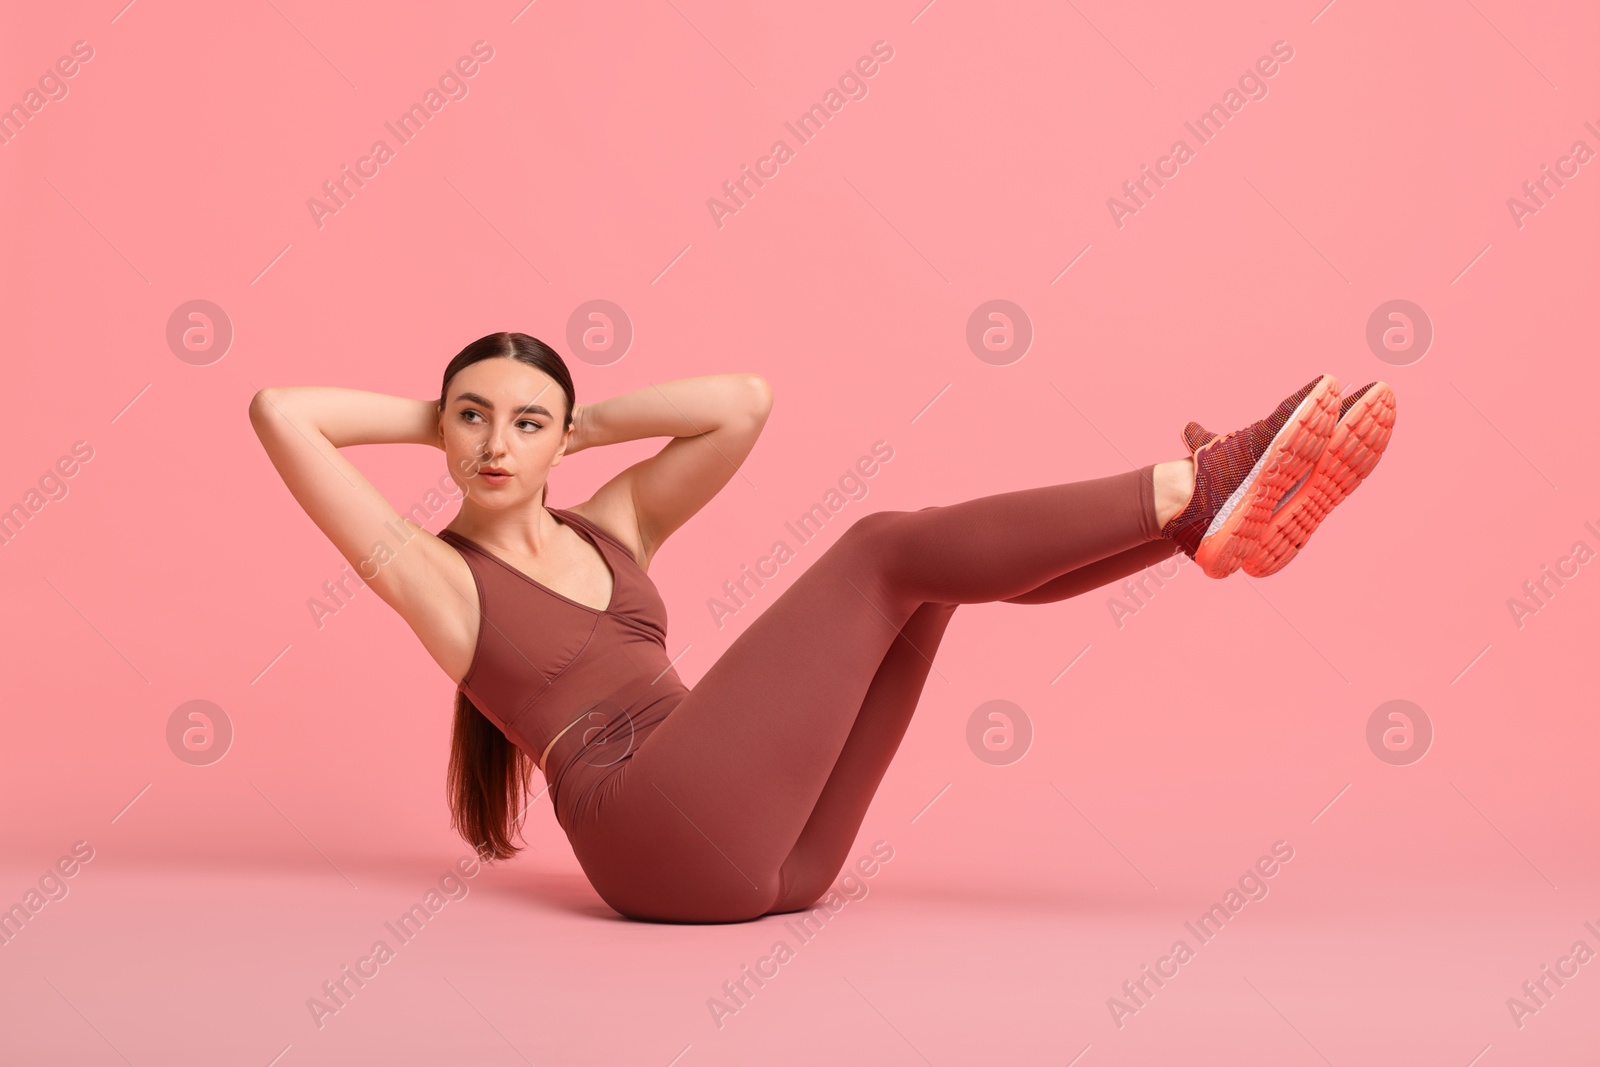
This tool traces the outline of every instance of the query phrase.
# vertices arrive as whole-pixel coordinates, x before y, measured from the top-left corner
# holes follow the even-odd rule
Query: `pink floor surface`
[[[577,874],[488,869],[452,882],[424,925],[399,930],[400,917],[440,885],[451,858],[430,867],[250,870],[81,866],[66,897],[47,904],[4,950],[0,992],[9,1022],[0,1034],[0,1061],[9,1064],[673,1064],[1225,1064],[1501,1065],[1589,1063],[1600,1039],[1593,963],[1563,962],[1577,941],[1599,946],[1600,909],[1574,910],[1572,886],[1556,892],[1525,866],[1520,888],[1414,892],[1373,881],[1370,894],[1316,892],[1316,861],[1301,850],[1225,923],[1201,941],[1194,924],[1220,894],[1063,889],[1054,893],[919,887],[889,863],[828,913],[705,927],[641,924],[616,917]],[[1509,997],[1534,1006],[1521,984],[1543,980],[1550,993],[1534,1011],[1511,1012]],[[1193,951],[1181,962],[1167,955],[1179,939]],[[343,978],[346,991],[335,1000],[322,985]],[[1541,968],[1575,972],[1559,987]],[[1122,986],[1142,980],[1146,992],[1134,1000]],[[371,957],[377,940],[390,946],[386,962]],[[17,886],[28,872],[5,870],[6,884]],[[1170,974],[1158,987],[1145,966]],[[358,986],[344,967],[370,973]]]

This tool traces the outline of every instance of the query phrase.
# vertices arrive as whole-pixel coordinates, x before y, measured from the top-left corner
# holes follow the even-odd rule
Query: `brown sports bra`
[[[480,624],[473,660],[458,689],[539,765],[552,785],[579,756],[590,766],[620,763],[688,692],[671,664],[665,648],[667,614],[658,590],[624,543],[602,527],[567,509],[547,508],[557,520],[573,528],[600,551],[614,578],[610,603],[603,610],[584,605],[547,587],[466,537],[448,529],[437,535],[460,551],[472,572],[479,596]],[[553,773],[546,765],[558,752]],[[573,731],[581,723],[589,723],[589,730]]]

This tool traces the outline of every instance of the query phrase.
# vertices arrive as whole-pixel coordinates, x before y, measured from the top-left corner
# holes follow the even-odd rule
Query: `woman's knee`
[[[790,863],[785,863],[780,891],[768,909],[767,914],[782,914],[809,909],[828,891],[833,875],[838,871],[829,872],[809,863],[793,863],[792,858]]]
[[[902,524],[903,518],[910,513],[902,510],[879,510],[861,515],[854,520],[841,537],[841,542],[847,540],[853,543],[880,541],[888,537],[892,537]]]

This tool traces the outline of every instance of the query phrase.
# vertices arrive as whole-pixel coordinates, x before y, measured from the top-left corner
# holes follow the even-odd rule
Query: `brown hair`
[[[463,691],[457,692],[446,786],[454,829],[486,860],[512,858],[520,849],[511,842],[513,833],[519,833],[534,762],[476,707]],[[563,431],[571,427],[576,395],[570,374],[562,358],[545,343],[524,333],[502,332],[484,336],[464,347],[445,368],[439,402],[441,412],[446,404],[449,383],[461,369],[489,358],[513,358],[548,374],[562,389],[567,400]],[[548,484],[541,491],[540,506],[546,503]]]

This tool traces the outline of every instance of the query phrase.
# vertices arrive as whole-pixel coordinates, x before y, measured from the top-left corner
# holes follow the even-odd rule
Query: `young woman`
[[[488,858],[510,858],[536,764],[547,782],[554,811],[594,889],[621,915],[665,922],[728,922],[808,908],[839,874],[872,797],[907,727],[944,631],[958,605],[994,601],[1034,604],[1060,600],[1130,575],[1181,549],[1210,576],[1274,573],[1298,552],[1321,520],[1374,468],[1389,437],[1396,411],[1393,390],[1376,381],[1342,398],[1332,375],[1319,375],[1258,422],[1220,437],[1191,422],[1181,434],[1191,456],[1101,478],[1014,491],[916,510],[862,514],[726,650],[691,691],[679,678],[666,653],[666,609],[646,570],[664,541],[727,484],[760,435],[772,402],[768,383],[753,374],[686,378],[580,406],[564,361],[544,343],[521,333],[495,333],[471,343],[447,365],[437,402],[325,387],[263,389],[251,400],[250,421],[293,496],[381,598],[403,617],[458,689],[448,779],[455,827]],[[459,512],[437,538],[399,514],[337,450],[346,445],[386,442],[436,445],[466,494]],[[564,509],[546,505],[548,473],[566,454],[652,435],[674,438],[655,456],[624,469],[583,503]],[[387,546],[397,530],[409,537],[396,551]]]

